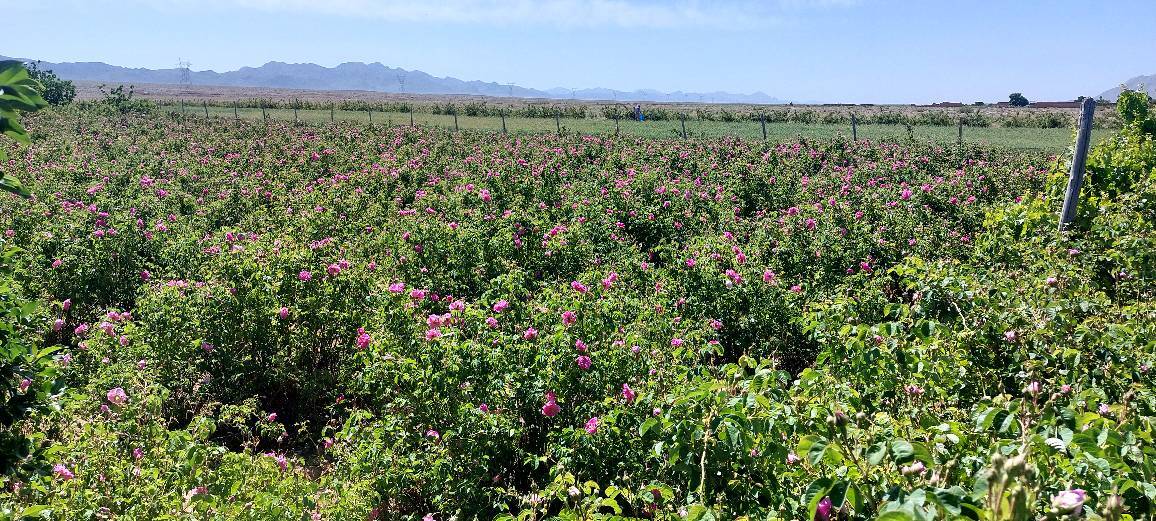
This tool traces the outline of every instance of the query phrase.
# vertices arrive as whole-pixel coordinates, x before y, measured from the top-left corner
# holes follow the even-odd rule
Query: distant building
[[[939,103],[934,103],[929,106],[933,107],[963,107],[965,104],[958,102],[937,102]]]
[[[1083,102],[1079,101],[1044,101],[1040,102],[1031,102],[1025,107],[1015,107],[1018,108],[1081,108]],[[1006,108],[1014,107],[1008,102],[1002,101],[995,104],[997,107]]]
[[[1031,102],[1028,106],[1032,108],[1081,108],[1083,102],[1079,101],[1054,101],[1052,102]]]

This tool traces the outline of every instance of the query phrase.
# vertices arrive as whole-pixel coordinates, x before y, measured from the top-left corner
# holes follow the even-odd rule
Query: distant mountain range
[[[674,92],[668,93],[653,90],[621,91],[603,88],[571,89],[559,88],[540,90],[493,82],[467,81],[451,77],[436,77],[421,71],[388,67],[380,63],[347,62],[331,68],[310,63],[300,64],[270,62],[258,67],[246,67],[226,72],[188,70],[177,68],[163,69],[129,68],[98,62],[67,62],[59,63],[41,62],[41,68],[50,69],[64,79],[130,84],[135,83],[179,84],[186,82],[197,85],[325,90],[353,90],[415,94],[471,95],[503,97],[620,101],[741,103],[746,104],[780,104],[786,102],[760,92],[751,94]]]
[[[1138,76],[1125,81],[1124,85],[1133,90],[1139,90],[1142,86],[1150,96],[1156,97],[1156,74],[1145,76]],[[1100,93],[1099,97],[1114,102],[1116,100],[1121,91],[1121,87],[1116,87]]]

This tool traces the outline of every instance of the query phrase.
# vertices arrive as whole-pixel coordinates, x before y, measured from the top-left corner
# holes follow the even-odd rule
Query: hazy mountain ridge
[[[1143,87],[1146,92],[1151,96],[1156,97],[1156,74],[1151,75],[1133,77],[1122,84],[1130,89],[1137,90]],[[1122,89],[1120,86],[1105,91],[1097,97],[1114,102],[1116,100]]]
[[[297,64],[273,61],[258,67],[243,67],[234,71],[222,72],[188,70],[188,80],[190,84],[204,85],[325,90],[357,90],[396,93],[474,95],[505,97],[596,100],[670,102],[700,102],[759,104],[777,104],[786,102],[761,92],[738,94],[723,92],[700,93],[676,92],[668,93],[650,89],[629,92],[603,88],[568,89],[560,88],[541,90],[494,82],[468,81],[452,77],[436,77],[422,71],[388,67],[380,63],[346,62],[331,68],[309,63]],[[138,83],[182,84],[184,70],[178,68],[162,69],[132,68],[111,65],[101,62],[41,62],[41,68],[50,69],[65,79],[129,84]]]

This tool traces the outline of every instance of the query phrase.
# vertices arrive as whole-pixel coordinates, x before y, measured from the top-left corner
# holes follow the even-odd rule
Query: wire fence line
[[[567,115],[559,110],[552,118],[505,115],[468,115],[407,111],[375,111],[372,106],[361,110],[342,109],[337,103],[325,108],[276,107],[211,104],[204,102],[163,105],[162,109],[174,116],[259,121],[289,121],[301,124],[352,123],[386,127],[409,125],[458,131],[485,131],[511,133],[541,133],[603,135],[627,135],[653,138],[686,139],[732,137],[750,140],[760,139],[778,141],[802,138],[822,139],[909,140],[929,141],[944,144],[982,144],[1014,148],[1058,151],[1070,147],[1072,130],[1067,128],[997,127],[974,127],[958,122],[954,125],[929,125],[862,123],[852,112],[847,123],[810,123],[756,120],[718,121],[682,117],[672,120],[645,120]]]

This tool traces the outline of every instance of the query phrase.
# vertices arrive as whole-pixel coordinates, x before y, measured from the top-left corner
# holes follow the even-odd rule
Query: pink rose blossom
[[[542,414],[547,417],[553,417],[560,413],[561,409],[556,400],[556,395],[552,391],[546,393],[546,402],[541,409]]]
[[[118,406],[123,406],[127,402],[128,398],[126,392],[119,386],[108,391],[106,397],[109,402]]]
[[[622,395],[626,403],[632,403],[635,399],[637,395],[633,389],[626,382],[622,386]]]
[[[53,472],[55,477],[63,481],[67,481],[75,478],[74,473],[69,470],[64,464],[58,464],[53,465]]]

